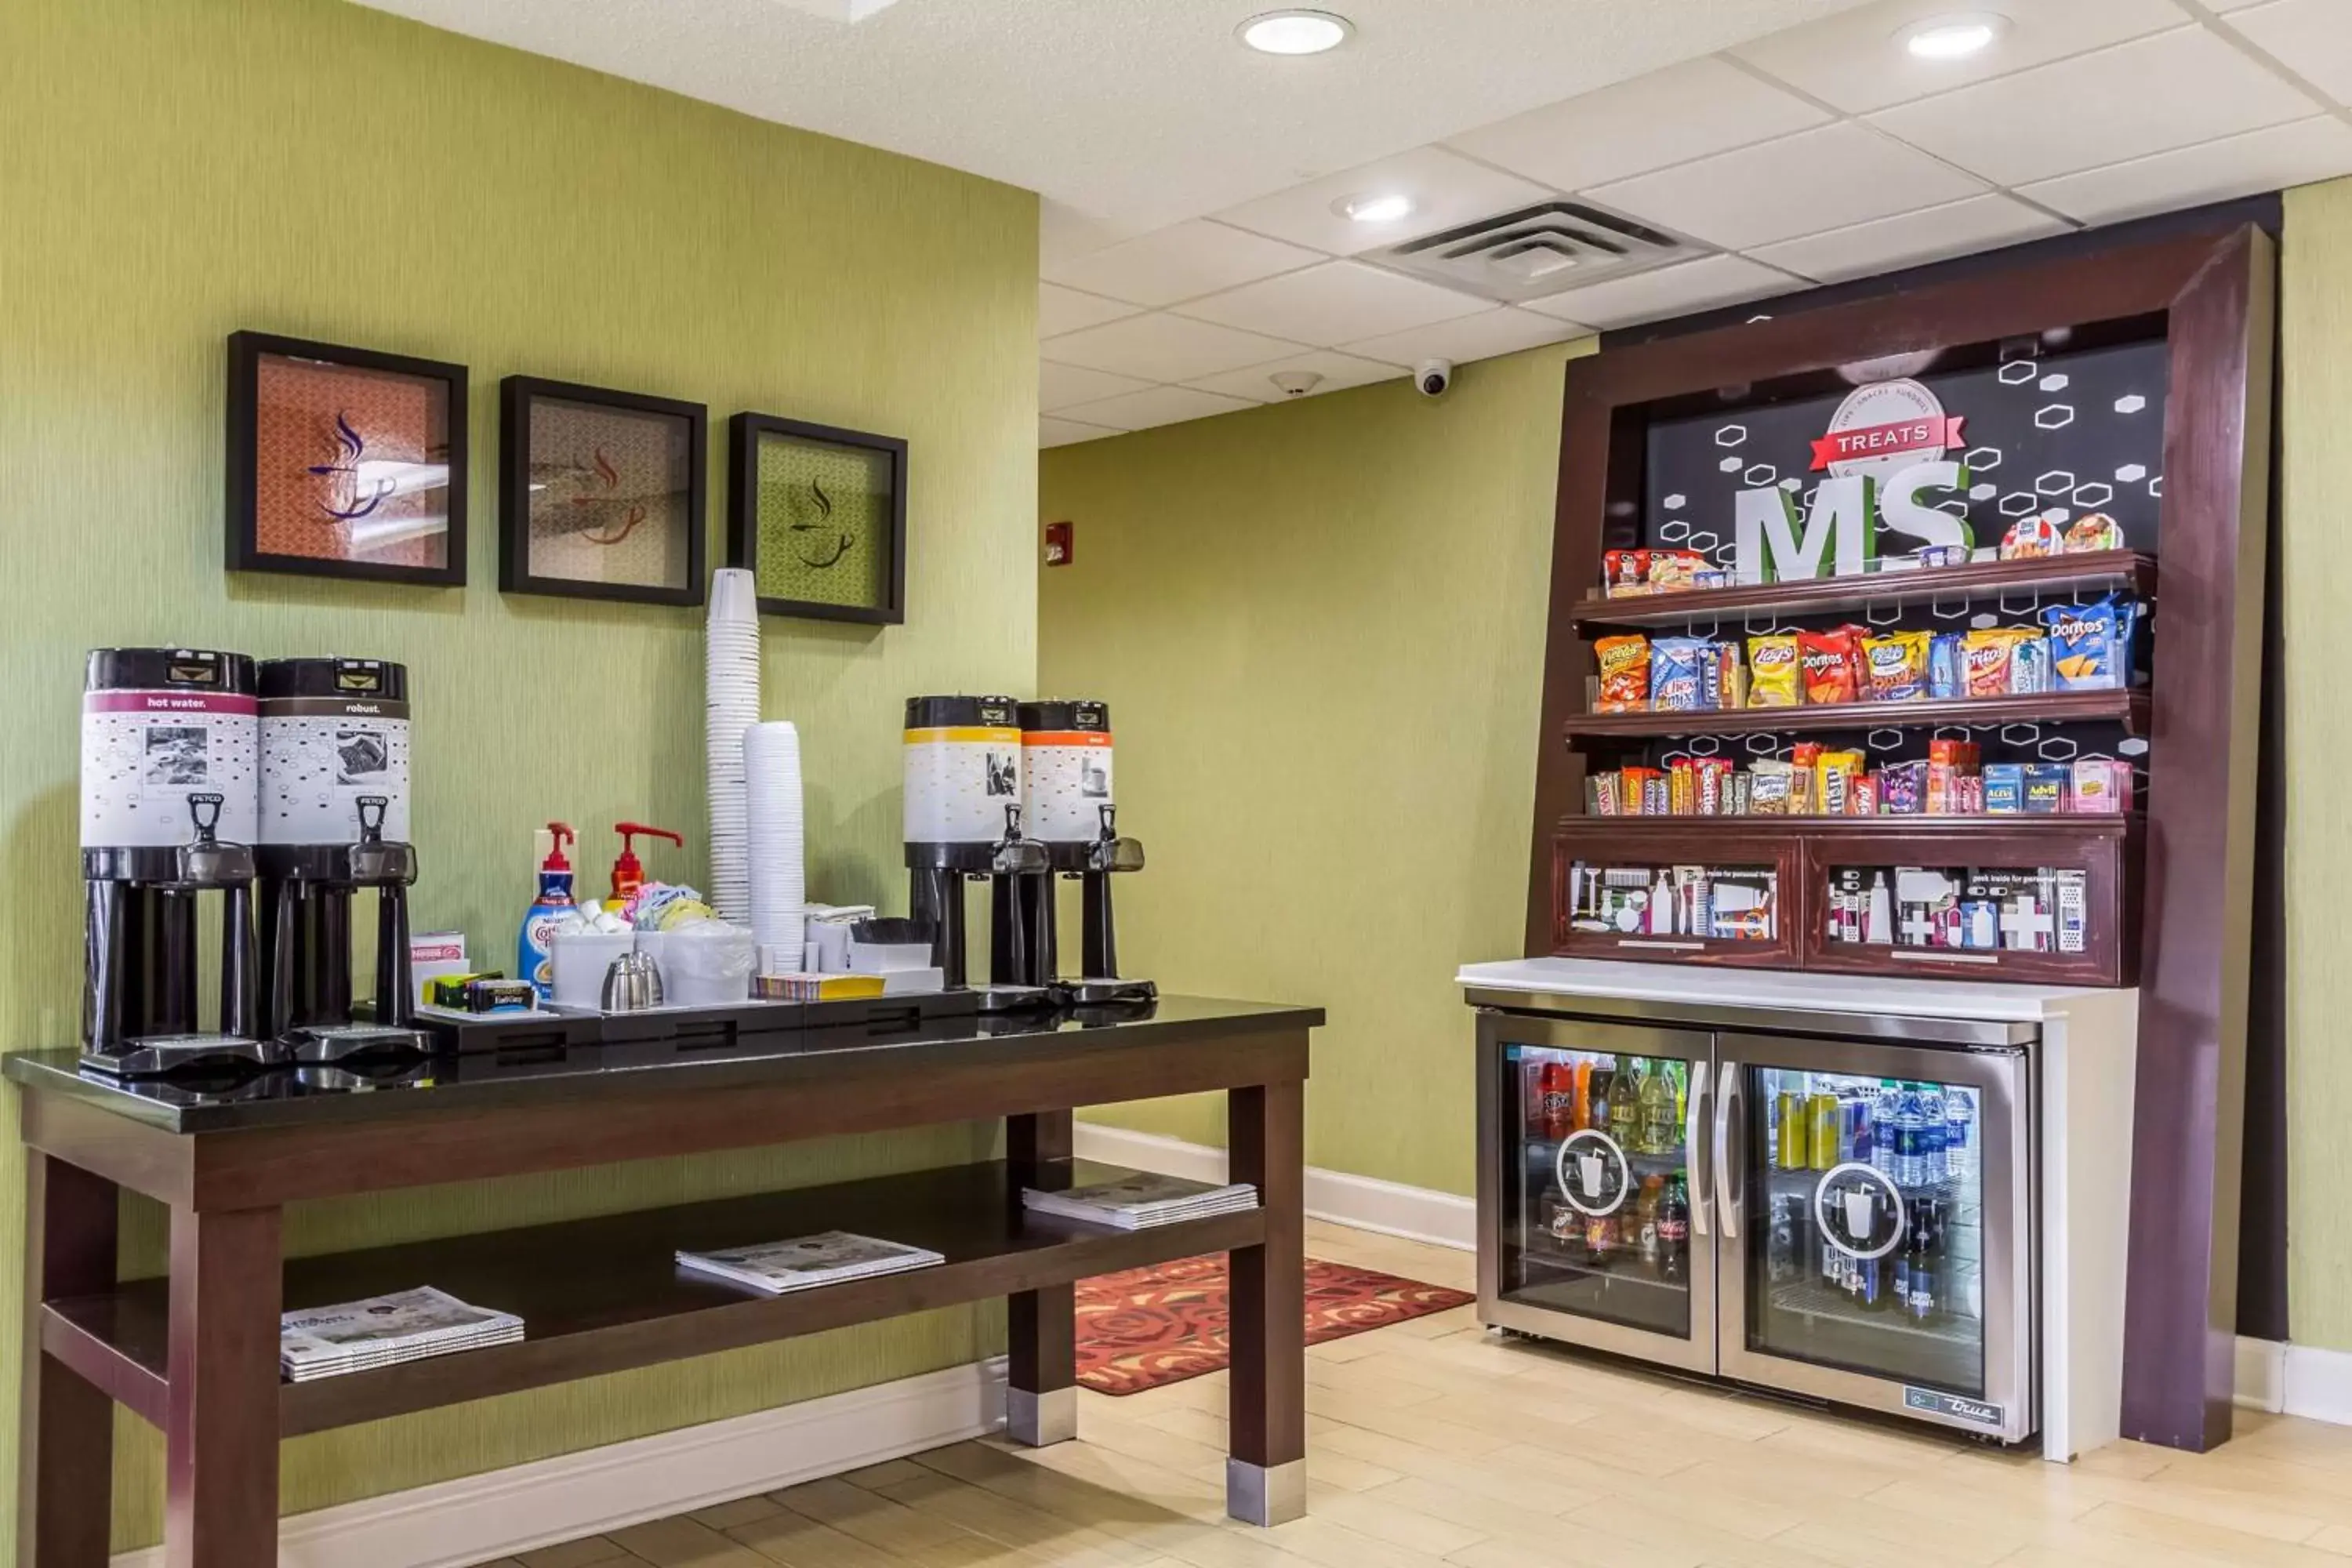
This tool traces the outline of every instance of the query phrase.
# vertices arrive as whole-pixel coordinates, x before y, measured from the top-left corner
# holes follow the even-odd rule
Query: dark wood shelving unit
[[[1816,815],[1622,815],[1615,816],[1577,815],[1562,820],[1564,824],[1617,823],[1630,828],[1667,827],[1677,833],[1752,837],[1759,831],[1832,836],[1854,842],[1903,841],[1930,835],[1939,838],[1954,834],[1993,839],[2032,837],[2064,841],[2100,836],[2127,837],[2141,830],[2145,817],[2139,813],[1947,815],[1919,813],[1870,816],[1844,816]]]
[[[1570,624],[1579,629],[1670,626],[1753,616],[1828,614],[1976,598],[2020,588],[2054,594],[2127,590],[2144,598],[2155,595],[2158,566],[2153,556],[2128,551],[2103,551],[2049,557],[1976,563],[1953,567],[1924,568],[1614,597],[1590,594],[1568,609]]]
[[[2095,691],[2060,691],[2021,696],[1678,711],[1643,710],[1570,715],[1563,727],[1567,740],[1813,732],[1829,731],[2115,720],[2135,735],[2147,733],[2151,703],[2146,689]]]
[[[430,1284],[478,1305],[515,1312],[526,1320],[525,1341],[279,1388],[278,1429],[284,1437],[898,1315],[1054,1287],[1107,1272],[1262,1243],[1266,1221],[1262,1209],[1129,1231],[1026,1213],[1012,1169],[1002,1162],[289,1260],[282,1272],[286,1310],[324,1305]],[[49,1301],[41,1308],[42,1348],[159,1427],[168,1408],[168,1280],[124,1280],[103,1293]],[[677,1268],[673,1253],[776,1240],[837,1228],[934,1248],[947,1256],[944,1265],[770,1297]],[[1129,1174],[1120,1168],[1076,1163],[1071,1185]]]

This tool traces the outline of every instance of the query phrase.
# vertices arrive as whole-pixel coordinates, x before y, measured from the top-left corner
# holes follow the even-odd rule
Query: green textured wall
[[[2282,256],[2282,598],[2287,658],[2283,692],[2289,758],[2286,803],[2293,853],[2286,858],[2289,1311],[2294,1341],[2352,1352],[2352,1210],[2343,1200],[2352,1176],[2352,1057],[2335,1030],[2352,1011],[2352,975],[2335,929],[2340,891],[2352,873],[2352,830],[2340,799],[2352,746],[2345,722],[2341,661],[2331,653],[2352,624],[2352,578],[2342,517],[2345,474],[2352,465],[2352,178],[2286,192]]]
[[[1457,963],[1519,952],[1561,393],[1564,345],[1465,366],[1444,401],[1424,400],[1402,381],[1046,452],[1040,473],[1041,517],[1076,521],[1076,563],[1040,572],[1039,690],[1104,698],[1112,705],[1121,826],[1145,842],[1150,864],[1121,885],[1118,911],[1124,967],[1187,991],[1324,1005],[1331,1021],[1317,1037],[1308,1105],[1308,1159],[1315,1164],[1462,1194],[1473,1190],[1470,1024],[1451,978]],[[1199,1142],[1223,1143],[1221,1101],[1197,1098],[1124,1106],[1088,1117]]]
[[[898,700],[917,689],[1030,689],[1034,662],[1034,198],[1024,193],[324,0],[18,0],[0,12],[0,561],[6,744],[0,747],[0,874],[15,906],[0,930],[0,1046],[65,1045],[77,1027],[76,695],[88,647],[164,642],[275,654],[331,651],[405,660],[415,679],[418,927],[462,926],[483,953],[504,954],[530,889],[530,829],[550,816],[599,828],[626,816],[696,830],[702,819],[698,613],[501,597],[495,589],[495,388],[518,371],[695,399],[712,409],[712,548],[718,548],[725,416],[743,407],[901,435],[912,441],[908,625],[883,632],[769,620],[766,713],[800,722],[810,771],[811,889],[834,900],[898,900]],[[473,367],[472,586],[459,593],[224,576],[220,563],[223,337],[246,327],[456,360]],[[289,1512],[971,1360],[997,1334],[985,1313],[962,1310],[509,1398],[292,1443],[283,1469]],[[315,1250],[966,1158],[987,1129],[900,1136],[303,1207],[291,1215],[290,1246]],[[159,1463],[153,1435],[126,1421],[117,1534],[126,1545],[156,1534]],[[0,1134],[0,1279],[18,1277],[22,1150]],[[0,1410],[17,1408],[18,1297],[0,1293]],[[161,1216],[138,1204],[126,1249],[153,1266]],[[698,876],[701,857],[656,848],[656,874]],[[614,844],[592,831],[582,863],[598,876]],[[12,1473],[15,1421],[0,1421],[0,1478]]]

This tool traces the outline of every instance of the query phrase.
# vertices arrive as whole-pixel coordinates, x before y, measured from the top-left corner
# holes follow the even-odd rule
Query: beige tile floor
[[[2346,1568],[2352,1563],[2352,1429],[2241,1412],[2238,1439],[2207,1457],[2123,1443],[2066,1468],[1581,1361],[1553,1349],[1487,1337],[1466,1308],[1319,1347],[1309,1352],[1309,1517],[1267,1531],[1222,1519],[1225,1380],[1221,1373],[1116,1400],[1081,1390],[1080,1440],[1037,1451],[976,1441],[500,1562],[496,1568]],[[1467,1255],[1317,1224],[1309,1228],[1313,1255],[1471,1289]]]

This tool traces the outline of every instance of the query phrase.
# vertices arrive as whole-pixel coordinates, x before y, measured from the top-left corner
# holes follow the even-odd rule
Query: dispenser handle
[[[225,795],[218,793],[191,793],[186,797],[197,844],[208,845],[215,841],[216,829],[225,804]]]
[[[361,795],[354,800],[360,823],[362,843],[371,845],[382,842],[384,824],[388,816],[389,797],[381,795]]]

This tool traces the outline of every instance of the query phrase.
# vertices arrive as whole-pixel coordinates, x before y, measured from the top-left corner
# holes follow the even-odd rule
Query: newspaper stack
[[[928,1249],[840,1231],[831,1231],[774,1243],[702,1253],[677,1251],[675,1258],[679,1267],[771,1294],[782,1294],[859,1279],[943,1264],[943,1254]]]
[[[1041,1213],[1132,1230],[1257,1207],[1257,1189],[1246,1183],[1215,1187],[1204,1183],[1161,1174],[1139,1173],[1120,1179],[1058,1192],[1024,1189],[1024,1205]]]
[[[281,1316],[280,1371],[293,1383],[373,1370],[425,1358],[523,1340],[524,1321],[511,1314],[472,1306],[441,1290],[426,1287],[349,1303],[288,1312]]]

